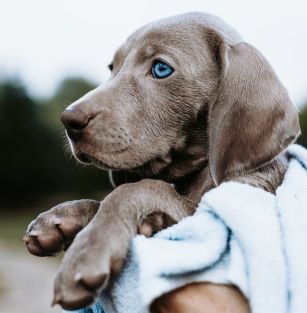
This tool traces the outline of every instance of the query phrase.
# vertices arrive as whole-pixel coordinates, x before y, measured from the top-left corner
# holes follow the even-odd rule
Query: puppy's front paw
[[[103,235],[104,238],[99,238],[99,230],[91,229],[90,225],[79,233],[71,246],[67,251],[65,255],[60,269],[56,277],[54,284],[54,297],[53,304],[59,304],[63,308],[67,310],[75,310],[92,304],[101,290],[107,286],[110,276],[116,274],[121,270],[128,247],[129,246],[116,238],[121,237],[112,235],[107,231]]]
[[[23,239],[29,252],[34,255],[39,256],[50,256],[68,247],[78,232],[87,224],[97,211],[99,206],[99,202],[92,200],[80,200],[78,201],[69,201],[59,205],[39,215],[29,226]]]

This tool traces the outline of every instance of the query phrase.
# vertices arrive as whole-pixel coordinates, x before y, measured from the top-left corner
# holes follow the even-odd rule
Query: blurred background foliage
[[[0,82],[0,136],[1,150],[0,157],[1,175],[0,210],[14,210],[36,205],[34,203],[49,202],[45,199],[55,196],[62,199],[69,200],[73,198],[103,198],[103,195],[111,189],[107,172],[80,165],[72,157],[69,149],[65,152],[66,139],[64,129],[60,122],[59,117],[64,108],[90,90],[96,87],[95,84],[81,78],[67,78],[59,86],[51,98],[42,100],[31,97],[22,83],[17,80]]]
[[[298,140],[298,143],[306,147],[307,149],[307,102],[305,102],[305,104],[300,111],[300,124],[302,133]]]
[[[105,194],[111,190],[107,172],[78,164],[71,155],[70,150],[64,151],[67,144],[63,127],[60,122],[59,117],[64,108],[90,90],[97,86],[83,78],[73,77],[63,80],[52,97],[48,99],[36,99],[30,96],[22,83],[17,80],[0,82],[0,133],[1,151],[0,155],[1,177],[1,186],[0,209],[11,210],[33,206],[38,203],[54,204],[58,201],[70,200],[74,198],[91,198],[102,199]],[[302,130],[302,135],[299,139],[299,143],[307,147],[307,103],[302,108],[300,114],[300,122]],[[48,201],[53,196],[54,201]],[[48,208],[46,206],[40,210]]]

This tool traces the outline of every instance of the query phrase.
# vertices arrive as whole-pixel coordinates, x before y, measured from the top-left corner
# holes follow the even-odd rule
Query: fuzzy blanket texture
[[[192,282],[210,282],[236,285],[249,300],[253,313],[307,313],[307,307],[307,150],[298,145],[291,145],[288,150],[291,156],[291,160],[283,182],[277,190],[275,195],[249,185],[235,182],[226,182],[204,194],[194,215],[186,218],[177,224],[158,233],[152,239],[139,235],[132,241],[128,257],[123,270],[109,288],[103,292],[94,307],[76,311],[80,313],[146,313],[152,301],[164,293]]]

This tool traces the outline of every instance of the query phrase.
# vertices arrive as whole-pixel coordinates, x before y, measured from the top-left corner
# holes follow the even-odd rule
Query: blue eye
[[[162,61],[159,60],[154,62],[151,70],[152,76],[157,79],[162,79],[167,77],[171,75],[174,71],[174,69],[170,66]]]

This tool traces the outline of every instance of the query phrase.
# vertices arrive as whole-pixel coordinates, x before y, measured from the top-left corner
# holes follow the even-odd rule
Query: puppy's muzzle
[[[83,132],[94,117],[94,116],[89,114],[85,114],[84,112],[79,109],[69,109],[71,110],[66,110],[62,113],[61,117],[61,121],[64,125],[66,129],[68,135],[70,139],[75,141],[76,140],[80,138]]]

